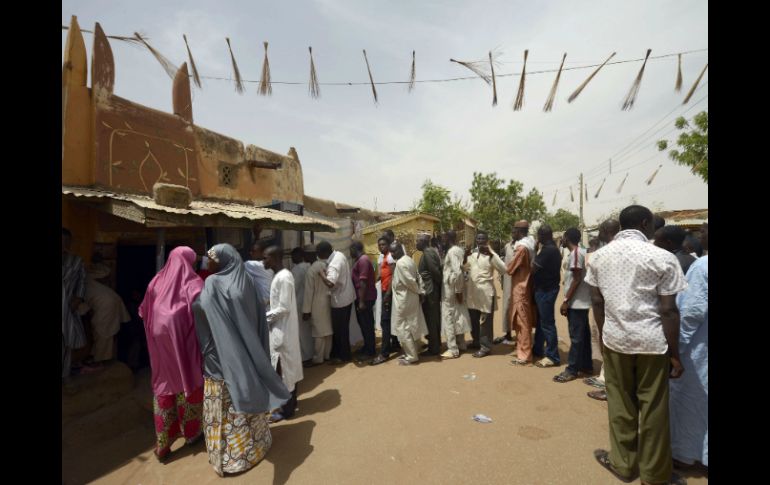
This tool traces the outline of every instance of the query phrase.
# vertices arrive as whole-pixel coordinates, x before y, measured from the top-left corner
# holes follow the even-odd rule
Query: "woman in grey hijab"
[[[278,408],[289,399],[290,394],[271,364],[269,349],[269,335],[263,303],[258,300],[256,290],[236,249],[228,244],[218,244],[208,251],[209,269],[215,273],[206,279],[203,291],[193,305],[197,332],[204,360],[204,382],[203,424],[209,460],[218,475],[242,472],[251,468],[264,458],[272,443],[266,413]]]

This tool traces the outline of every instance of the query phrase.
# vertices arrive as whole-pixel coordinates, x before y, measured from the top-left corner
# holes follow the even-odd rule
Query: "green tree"
[[[679,149],[669,150],[669,157],[679,164],[690,167],[692,173],[699,176],[708,184],[708,115],[707,111],[703,111],[695,116],[692,120],[694,127],[683,117],[679,117],[675,123],[676,128],[680,130],[693,129],[680,133],[676,143]],[[658,145],[659,152],[667,149],[669,145],[668,140],[659,140]]]
[[[474,172],[470,193],[473,208],[471,214],[479,223],[479,228],[488,232],[491,240],[501,241],[509,237],[513,225],[517,220],[524,219],[531,221],[539,219],[546,214],[546,207],[541,193],[534,189],[525,195],[523,193],[523,183],[511,179],[506,183],[504,179],[498,178],[496,173],[484,174]]]
[[[462,221],[466,213],[459,198],[452,199],[449,190],[442,186],[433,183],[428,178],[422,185],[422,198],[414,204],[412,211],[425,213],[436,217],[440,219],[438,230],[443,231],[457,227],[458,223]]]
[[[571,227],[579,227],[579,216],[564,209],[559,209],[554,213],[548,213],[543,218],[543,222],[549,225],[553,231],[564,231]]]

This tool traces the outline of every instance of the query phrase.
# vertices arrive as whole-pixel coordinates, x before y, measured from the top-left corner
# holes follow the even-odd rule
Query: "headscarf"
[[[210,328],[221,366],[222,374],[237,412],[254,414],[271,411],[279,407],[290,398],[290,394],[280,377],[272,367],[269,354],[269,334],[264,307],[257,297],[257,292],[240,256],[234,247],[228,244],[217,244],[209,252],[209,257],[219,263],[219,271],[208,278],[200,297],[201,311],[198,318],[205,318],[207,322],[199,322]]]

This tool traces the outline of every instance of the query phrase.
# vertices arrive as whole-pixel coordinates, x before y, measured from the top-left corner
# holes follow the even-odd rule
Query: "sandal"
[[[602,390],[599,390],[595,391],[591,391],[587,393],[587,396],[593,399],[600,401],[607,401],[607,396],[606,391]]]
[[[601,449],[594,450],[594,455],[597,462],[611,473],[617,478],[625,483],[630,483],[636,480],[636,476],[629,477],[625,477],[615,470],[610,462],[609,456],[609,452]]]
[[[510,363],[511,365],[522,366],[530,366],[530,362],[517,358],[513,358]]]
[[[553,367],[557,365],[549,358],[548,357],[544,357],[544,358],[536,362],[535,364],[537,367],[544,368]]]
[[[565,370],[561,373],[555,376],[554,375],[553,381],[555,382],[564,383],[577,379],[577,375],[571,373]]]
[[[596,377],[589,377],[585,379],[584,378],[583,382],[588,385],[599,389],[605,389],[605,384]]]

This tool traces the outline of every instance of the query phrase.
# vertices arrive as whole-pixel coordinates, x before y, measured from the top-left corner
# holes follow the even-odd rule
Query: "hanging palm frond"
[[[708,67],[708,62],[703,69],[685,98],[682,104],[686,104],[690,99],[694,93],[698,85],[706,71]]]
[[[520,79],[517,95],[513,107],[513,111],[519,111],[523,106],[524,96],[524,92],[526,76],[526,64],[528,56],[528,50],[525,50],[524,55],[524,63],[522,69],[522,73]]]
[[[232,65],[236,92],[240,94],[244,93],[244,88],[242,79],[232,50],[229,38],[226,38],[226,40],[231,58]]]
[[[262,70],[262,74],[258,90],[259,94],[264,96],[272,94],[272,88],[270,78],[270,69],[268,55],[268,41],[263,42],[265,52]]]
[[[493,99],[492,106],[496,106],[498,104],[496,86],[496,79],[494,69],[494,64],[493,60],[492,51],[489,51],[489,61],[491,73],[493,92]]]
[[[642,78],[646,65],[646,63],[651,53],[651,49],[648,49],[642,66],[631,88],[624,101],[623,105],[622,110],[630,110],[633,106],[639,90]]]
[[[550,112],[553,106],[558,85],[562,71],[565,61],[567,53],[564,53],[562,61],[558,72],[550,92],[546,102],[543,109],[544,112]]]
[[[184,41],[186,46],[193,76],[193,79],[198,88],[201,88],[202,86],[201,80],[189,46],[186,35],[183,34]]]
[[[136,39],[144,45],[161,65],[167,74],[173,80],[179,68],[159,52],[151,46],[141,34],[135,32],[134,35]]]
[[[598,188],[596,193],[595,194],[594,198],[598,198],[599,195],[602,189],[604,184],[606,181],[606,176],[602,181],[599,188]]]
[[[651,184],[661,168],[662,168],[662,164],[657,167],[657,168],[653,173],[646,181],[646,185],[651,185]]]
[[[320,97],[320,87],[315,68],[314,63],[312,52],[312,47],[309,47],[310,59],[310,70],[309,89],[309,93],[312,98],[316,99]]]
[[[573,102],[587,85],[599,71],[603,67],[608,63],[610,59],[617,54],[613,52],[586,80],[572,93],[568,99],[569,103]]]
[[[616,193],[620,193],[628,177],[628,173],[627,173],[624,178],[617,190]]]
[[[675,91],[680,93],[681,89],[683,80],[682,75],[682,53],[678,54],[678,69],[676,82],[675,87]]]
[[[414,49],[413,52],[413,58],[411,66],[409,83],[408,84],[408,91],[410,92],[414,89],[416,80],[416,55]]]
[[[364,48],[363,52],[371,85],[372,90],[375,104],[379,103],[378,102],[378,98],[375,85],[373,79],[373,78],[368,60],[365,49]]]

